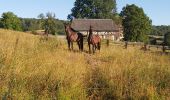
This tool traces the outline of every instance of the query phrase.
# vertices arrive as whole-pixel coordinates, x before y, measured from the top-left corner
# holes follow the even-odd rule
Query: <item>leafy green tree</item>
[[[148,42],[148,35],[146,34],[150,34],[150,33],[152,29],[152,23],[148,16],[144,13],[143,9],[133,4],[132,5],[128,5],[125,7],[123,9],[120,14],[120,15],[122,18],[122,24],[124,28],[124,38],[126,41],[139,42]]]
[[[160,26],[153,26],[152,30],[151,35],[156,35],[163,36],[165,33],[170,32],[170,25],[162,25]]]
[[[100,19],[111,18],[115,15],[113,14],[116,14],[116,0],[76,0],[74,4],[74,6],[71,11],[72,11],[72,13],[68,15],[68,19],[79,18],[95,18]]]
[[[0,28],[3,28],[2,22],[0,18]]]
[[[48,34],[52,34],[55,35],[57,31],[56,27],[57,25],[55,17],[55,14],[53,13],[48,12],[45,17],[44,14],[41,14],[37,17],[40,18],[41,23],[42,27]]]
[[[21,19],[22,25],[23,32],[24,31],[29,31],[36,32],[36,30],[44,30],[45,29],[44,25],[45,21],[47,18],[43,13],[44,17],[41,19],[39,16],[38,19],[32,18],[23,18]],[[55,27],[54,25],[56,32],[54,33],[60,34],[64,34],[65,32],[65,30],[63,24],[65,21],[60,20],[56,19],[54,19],[55,23]]]
[[[45,15],[42,13],[38,15],[39,20],[40,18],[39,23],[40,25],[43,30],[44,19],[45,21]]]
[[[33,31],[31,32],[41,29],[41,27],[38,19],[32,18],[23,18],[22,20],[21,18],[22,26],[22,30],[25,31]]]
[[[16,15],[11,12],[5,12],[7,13],[3,13],[2,16],[2,21],[1,19],[2,23],[2,27],[6,29],[16,30],[21,31],[22,30],[21,25],[21,21]]]
[[[170,32],[167,32],[164,36],[164,41],[165,45],[166,45],[170,46]]]
[[[43,19],[45,19],[45,15],[42,13],[38,15],[38,18]]]

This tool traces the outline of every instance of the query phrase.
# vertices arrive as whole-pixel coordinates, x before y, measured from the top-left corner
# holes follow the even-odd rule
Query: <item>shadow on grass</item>
[[[88,72],[87,73],[85,80],[84,84],[85,82],[85,84],[87,95],[87,97],[91,100],[113,100],[117,99],[117,97],[114,90],[114,86],[111,85],[106,77],[100,70],[101,69],[96,68]]]

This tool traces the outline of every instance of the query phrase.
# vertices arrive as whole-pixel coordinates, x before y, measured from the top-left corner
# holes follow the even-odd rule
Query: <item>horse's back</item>
[[[77,35],[82,38],[83,37],[84,37],[83,33],[78,32]]]
[[[70,35],[70,40],[73,41],[77,41],[78,37],[78,35],[77,34],[74,34]]]
[[[92,38],[92,42],[95,44],[99,43],[101,41],[101,37],[100,39],[99,35],[93,35]]]

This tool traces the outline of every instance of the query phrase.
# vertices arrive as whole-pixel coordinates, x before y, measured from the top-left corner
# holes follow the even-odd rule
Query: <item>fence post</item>
[[[147,51],[147,44],[145,42],[144,47],[144,51]]]
[[[128,45],[128,43],[129,42],[125,41],[125,49],[127,49]]]
[[[162,48],[163,52],[166,52],[165,44],[163,42],[163,47]]]
[[[109,46],[109,40],[108,38],[106,42],[107,46]]]
[[[148,49],[149,51],[151,47],[151,46],[149,44]]]

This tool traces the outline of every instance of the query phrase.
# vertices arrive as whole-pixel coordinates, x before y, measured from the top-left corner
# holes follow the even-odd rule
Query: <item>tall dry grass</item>
[[[102,50],[94,55],[90,55],[84,52],[82,53],[75,51],[76,52],[71,52],[67,50],[67,46],[65,41],[57,39],[57,37],[50,37],[47,42],[42,36],[36,36],[20,32],[16,32],[7,30],[0,29],[0,98],[5,99],[40,99],[75,100],[84,100],[88,99],[99,100],[131,99],[152,100],[166,100],[170,99],[170,56],[164,54],[153,52],[145,52],[141,51],[136,47],[131,47],[126,50],[119,46],[112,46],[108,47],[102,46]]]

